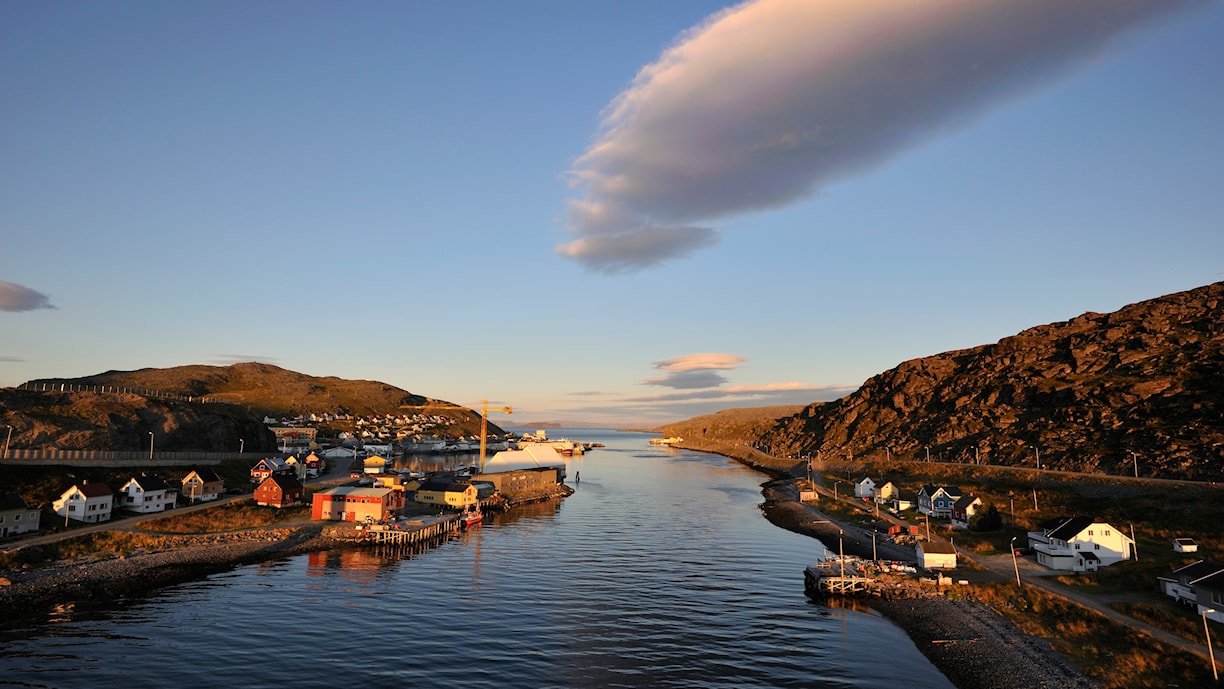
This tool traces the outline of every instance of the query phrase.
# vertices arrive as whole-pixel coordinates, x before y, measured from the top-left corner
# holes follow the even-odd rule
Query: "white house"
[[[63,493],[60,498],[52,502],[53,510],[58,514],[81,522],[92,523],[109,521],[112,515],[114,496],[110,488],[104,484],[84,481],[79,485],[74,485]]]
[[[155,476],[142,475],[132,478],[122,486],[116,498],[118,507],[140,513],[153,513],[165,511],[169,507],[173,507],[177,498],[177,491],[168,486],[166,482]]]
[[[0,493],[0,538],[38,531],[40,514],[39,509],[31,509],[20,495],[15,493]]]
[[[1174,552],[1183,553],[1195,553],[1199,549],[1197,544],[1192,538],[1175,538],[1173,541],[1173,548]]]
[[[899,490],[892,481],[886,481],[873,487],[872,498],[878,503],[885,503],[899,497]]]
[[[948,543],[928,541],[920,541],[915,548],[919,567],[926,569],[955,569],[957,565],[957,557],[955,547]]]
[[[864,476],[854,483],[855,498],[867,500],[872,498],[874,494],[875,482],[868,477]]]
[[[1042,532],[1028,532],[1029,547],[1035,552],[1038,563],[1048,568],[1065,571],[1090,572],[1131,558],[1134,551],[1134,541],[1107,523],[1097,521],[1091,517],[1080,516],[1066,519],[1053,528]]]

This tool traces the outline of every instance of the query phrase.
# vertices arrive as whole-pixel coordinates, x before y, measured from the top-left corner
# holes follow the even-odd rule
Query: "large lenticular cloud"
[[[968,120],[1001,97],[1013,93],[1095,51],[1120,32],[1156,14],[1205,0],[755,0],[723,11],[685,34],[654,63],[643,69],[605,111],[599,138],[575,163],[571,174],[580,195],[568,204],[568,230],[574,239],[556,250],[596,271],[615,273],[641,269],[714,244],[718,235],[708,221],[733,214],[777,207],[809,197],[827,183],[880,163],[911,145]]]

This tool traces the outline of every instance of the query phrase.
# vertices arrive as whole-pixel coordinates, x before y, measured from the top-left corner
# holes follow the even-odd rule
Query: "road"
[[[246,492],[238,495],[225,496],[220,499],[176,508],[168,512],[162,512],[134,515],[95,524],[84,525],[58,532],[19,537],[18,540],[6,542],[0,549],[0,553],[16,551],[28,547],[53,543],[61,540],[104,531],[123,531],[128,530],[142,522],[167,516],[185,514],[215,507],[237,501],[249,500],[253,493]],[[337,485],[350,482],[347,465],[342,469],[339,463],[333,463],[325,474],[306,481],[306,485]],[[47,528],[49,524],[42,524],[42,528]]]

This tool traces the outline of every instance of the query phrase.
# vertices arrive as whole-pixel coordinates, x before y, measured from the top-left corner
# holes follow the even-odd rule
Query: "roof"
[[[1224,570],[1214,574],[1194,581],[1195,587],[1209,589],[1216,591],[1224,591]]]
[[[314,495],[323,496],[346,496],[363,497],[382,498],[394,490],[390,488],[376,488],[349,486],[340,486],[334,488],[319,492]]]
[[[1069,541],[1073,539],[1080,533],[1096,522],[1093,517],[1081,516],[1077,516],[1065,520],[1062,524],[1047,532],[1047,536],[1052,539],[1056,539],[1064,541]]]
[[[957,500],[954,504],[954,509],[962,510],[967,508],[975,502],[981,502],[979,497],[967,494]]]
[[[296,477],[291,475],[275,474],[265,479],[260,485],[269,481],[273,482],[283,490],[301,490],[303,487]]]
[[[1191,538],[1175,538],[1174,542],[1180,545],[1197,545],[1195,541]]]
[[[102,497],[112,496],[113,492],[106,484],[97,482],[91,483],[85,482],[81,484],[74,486],[77,490],[87,498]]]
[[[214,470],[210,468],[200,468],[193,471],[203,483],[221,482],[222,480]]]
[[[1081,551],[1078,553],[1082,559],[1086,561],[1095,561],[1099,562],[1100,558],[1092,551]]]
[[[0,511],[23,510],[28,510],[29,507],[20,495],[15,493],[0,493]]]
[[[1173,571],[1173,574],[1180,576],[1185,576],[1187,581],[1193,581],[1224,570],[1224,565],[1213,563],[1201,560],[1189,565],[1184,566]]]
[[[469,481],[461,479],[432,478],[425,481],[418,489],[418,491],[461,492],[465,491],[472,485]]]
[[[947,485],[924,484],[920,489],[920,493],[932,497],[941,490],[950,497],[960,497],[963,493],[959,487]]]
[[[140,488],[146,492],[158,490],[167,490],[167,484],[160,478],[156,476],[142,475],[131,478],[129,482],[135,482]]]
[[[955,554],[956,550],[953,544],[935,541],[923,541],[917,545],[924,553],[947,554]]]

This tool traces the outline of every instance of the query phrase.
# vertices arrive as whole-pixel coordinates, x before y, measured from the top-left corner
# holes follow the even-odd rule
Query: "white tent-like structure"
[[[492,473],[513,471],[538,468],[542,467],[565,466],[565,458],[551,443],[528,443],[520,445],[520,449],[500,451],[485,462],[483,473]]]

